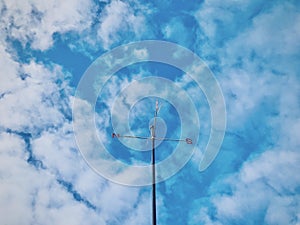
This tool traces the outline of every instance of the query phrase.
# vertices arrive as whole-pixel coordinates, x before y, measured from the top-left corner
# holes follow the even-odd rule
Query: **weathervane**
[[[113,133],[112,136],[114,138],[129,138],[142,139],[151,140],[152,142],[152,158],[151,162],[152,166],[152,225],[156,225],[156,184],[155,165],[155,140],[166,141],[170,141],[185,142],[188,144],[192,144],[192,139],[188,138],[184,139],[182,139],[164,138],[156,137],[155,133],[156,129],[156,120],[158,113],[159,109],[158,102],[157,100],[156,103],[154,118],[153,124],[150,126],[151,136],[149,137],[138,136],[124,135],[117,134]]]

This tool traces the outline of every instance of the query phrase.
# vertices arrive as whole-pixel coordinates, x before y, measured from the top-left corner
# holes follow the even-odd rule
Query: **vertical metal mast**
[[[188,144],[192,144],[192,140],[190,138],[180,139],[164,138],[156,137],[155,133],[156,129],[156,120],[159,108],[158,105],[158,101],[156,101],[156,105],[153,124],[150,128],[151,133],[151,137],[134,136],[128,135],[122,135],[113,133],[112,136],[113,138],[117,137],[118,138],[129,138],[144,139],[148,140],[151,139],[152,143],[152,156],[151,160],[152,174],[152,224],[155,225],[157,224],[156,207],[156,179],[155,160],[155,140],[168,141],[185,142]]]
[[[152,224],[155,225],[156,225],[156,181],[155,164],[155,135],[156,123],[156,119],[158,111],[158,101],[156,101],[156,106],[154,118],[154,122],[152,126],[150,127],[151,131],[152,147]]]

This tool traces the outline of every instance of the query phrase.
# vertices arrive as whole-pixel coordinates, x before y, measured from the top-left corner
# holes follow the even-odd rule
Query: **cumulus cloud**
[[[210,207],[201,207],[195,214],[192,221],[200,221],[205,224],[229,224],[236,223],[251,224],[255,223],[266,224],[299,224],[299,189],[300,181],[296,176],[299,166],[300,159],[298,151],[299,145],[299,139],[295,129],[299,129],[299,95],[299,79],[296,74],[300,71],[295,67],[293,58],[298,54],[300,44],[295,42],[300,37],[299,32],[294,30],[299,24],[299,12],[294,4],[288,2],[281,4],[275,4],[268,10],[263,10],[253,16],[247,26],[232,33],[228,31],[231,38],[222,42],[223,48],[218,49],[218,59],[222,66],[218,72],[228,107],[228,130],[234,132],[244,139],[260,136],[260,143],[254,145],[248,150],[250,155],[242,165],[239,170],[219,181],[211,185],[210,192]],[[200,23],[208,28],[203,29],[205,34],[210,37],[210,40],[218,42],[217,34],[221,31],[220,24],[226,23],[236,17],[232,13],[221,22],[214,22],[215,17],[208,19],[210,26],[206,23],[204,17]],[[212,10],[220,10],[219,1],[214,1],[215,6],[208,9],[203,7],[203,11]],[[226,187],[226,191],[215,192],[221,185]],[[206,15],[200,9],[199,15]],[[264,122],[258,125],[255,121]],[[249,143],[255,142],[250,139]],[[246,4],[246,8],[251,6]]]
[[[279,4],[275,3],[266,8],[267,6],[259,1],[249,1],[241,3],[237,2],[224,4],[219,1],[211,1],[205,3],[195,15],[198,21],[204,35],[210,38],[198,42],[202,48],[201,52],[204,57],[215,55],[210,59],[206,60],[214,69],[215,74],[219,79],[224,92],[228,108],[228,113],[229,125],[233,125],[237,122],[234,118],[246,118],[258,108],[259,104],[273,98],[274,102],[282,92],[284,88],[282,84],[286,87],[291,82],[287,81],[295,78],[298,70],[293,59],[296,57],[300,48],[298,40],[300,36],[299,31],[294,28],[300,25],[299,16],[299,12],[296,6],[289,2]],[[205,48],[207,44],[214,46],[213,48]],[[213,27],[214,27],[214,32],[207,31]],[[231,15],[223,18],[224,13]],[[221,36],[222,43],[217,44]],[[245,16],[240,14],[245,12]]]
[[[63,186],[59,185],[54,176],[43,170],[38,169],[32,164],[27,163],[30,153],[27,144],[19,134],[5,133],[1,132],[0,136],[1,144],[0,151],[1,159],[0,176],[1,183],[0,204],[2,209],[0,213],[0,220],[2,224],[53,224],[63,224],[66,222],[74,224],[81,224],[85,222],[94,223],[102,221],[101,217],[93,212],[93,210],[74,200],[71,194],[66,191]]]
[[[38,50],[48,50],[53,44],[53,34],[58,33],[77,32],[79,35],[90,26],[93,8],[91,2],[51,2],[46,4],[38,2],[23,3],[16,1],[1,1],[1,19],[0,23],[1,35],[0,48],[2,72],[0,86],[0,116],[1,164],[0,171],[1,189],[0,204],[2,209],[0,213],[1,224],[93,224],[122,223],[121,220],[130,223],[149,224],[148,218],[139,214],[148,211],[149,192],[142,193],[140,188],[130,188],[108,182],[95,174],[93,170],[87,166],[77,149],[71,123],[71,91],[65,79],[69,74],[61,66],[54,64],[43,65],[31,59],[26,62],[17,61],[21,56],[11,48],[11,43],[17,41],[21,43],[23,47]],[[135,16],[129,5],[120,1],[113,1],[106,9],[101,22],[99,35],[106,47],[112,44],[110,38],[119,39],[118,30],[130,28],[134,34],[140,32],[142,16]],[[148,54],[140,49],[136,54],[144,58]],[[98,124],[107,123],[106,118],[98,118]],[[133,15],[128,18],[127,13]]]
[[[286,150],[277,152],[273,150],[264,152],[262,155],[252,161],[245,163],[239,174],[231,178],[230,182],[233,193],[232,195],[221,195],[213,198],[213,202],[216,208],[216,217],[223,223],[231,223],[235,221],[239,221],[249,225],[254,221],[269,224],[296,224],[299,219],[297,213],[300,209],[299,202],[299,194],[297,190],[299,186],[300,181],[295,175],[299,168],[299,154],[290,150]]]
[[[56,126],[64,121],[64,113],[63,104],[60,106],[56,105],[56,109],[53,100],[59,100],[60,96],[64,91],[63,87],[59,87],[52,79],[50,75],[51,72],[42,66],[32,62],[29,64],[22,66],[22,72],[29,76],[24,80],[14,74],[8,74],[5,76],[16,79],[11,79],[16,81],[14,88],[9,88],[9,85],[4,92],[11,93],[4,96],[1,100],[0,110],[2,115],[1,120],[1,125],[6,128],[17,130],[28,129],[28,131],[34,131],[36,128]],[[57,66],[52,72],[59,74],[61,72]]]
[[[2,72],[0,86],[0,101],[1,161],[1,196],[0,203],[2,207],[0,222],[4,224],[54,224],[105,224],[110,222],[119,223],[123,220],[135,221],[137,216],[141,223],[147,224],[147,219],[141,217],[137,212],[143,212],[144,206],[135,207],[140,201],[145,203],[149,195],[141,194],[139,188],[133,189],[115,184],[109,184],[95,173],[84,161],[77,148],[71,124],[71,90],[67,83],[64,79],[70,75],[61,66],[54,64],[43,65],[31,59],[27,62],[15,61],[20,57],[11,46],[11,41],[19,41],[25,49],[28,45],[31,49],[46,50],[53,46],[53,37],[55,33],[64,34],[68,32],[75,32],[80,35],[88,30],[95,15],[93,2],[52,2],[46,3],[34,2],[26,3],[7,1],[1,1],[1,16],[0,27],[2,36],[0,48]],[[133,10],[125,3],[114,0],[100,16],[101,23],[99,36],[107,47],[113,43],[110,38],[118,38],[118,30],[130,28],[134,34],[140,31],[141,16],[135,16]],[[109,121],[99,117],[97,121],[101,126]],[[132,15],[127,22],[123,23],[128,13]],[[146,53],[142,50],[136,53],[143,57]],[[115,196],[114,205],[110,200]]]
[[[108,49],[114,44],[126,39],[136,39],[147,33],[146,25],[146,19],[143,14],[151,14],[151,10],[147,5],[143,5],[136,2],[132,4],[117,0],[109,2],[102,1],[100,5],[92,1],[83,1],[81,0],[60,2],[55,0],[44,3],[37,1],[26,2],[10,1],[4,0],[0,2],[1,13],[0,28],[2,36],[7,38],[7,40],[20,42],[25,49],[27,45],[33,49],[45,51],[52,47],[54,43],[54,34],[62,35],[75,34],[73,43],[68,44],[73,51],[82,51],[89,55],[91,54],[85,48],[91,50],[91,46],[103,49]]]
[[[65,186],[61,185],[57,181],[58,177],[50,170],[46,170],[47,165],[39,155],[35,148],[34,139],[43,137],[47,144],[51,139],[43,136],[43,132],[49,132],[57,136],[56,130],[63,129],[63,124],[68,124],[68,114],[65,103],[69,98],[63,99],[61,95],[68,90],[63,88],[63,83],[57,82],[62,74],[60,69],[57,67],[50,69],[34,62],[27,64],[20,64],[12,60],[12,58],[7,52],[1,51],[3,60],[8,63],[2,65],[4,70],[8,72],[0,77],[4,84],[1,88],[2,96],[0,100],[1,104],[1,120],[0,124],[1,136],[1,195],[0,202],[3,209],[1,212],[1,223],[6,224],[16,224],[21,223],[25,224],[38,223],[47,224],[47,220],[60,224],[67,220],[63,215],[77,211],[78,219],[69,218],[71,223],[80,224],[86,213],[91,213],[92,209],[86,207],[78,201],[74,201],[72,194],[65,190]],[[63,157],[58,157],[56,161],[61,162],[61,166],[65,165]],[[91,216],[92,220],[100,219],[96,214]],[[53,154],[52,149],[48,149],[47,156]],[[70,145],[64,147],[68,149]],[[57,170],[63,171],[63,168]]]
[[[300,24],[300,16],[296,6],[288,2],[279,5],[275,5],[267,12],[258,15],[252,19],[252,24],[242,33],[232,40],[228,41],[225,45],[225,56],[228,56],[226,63],[237,64],[239,59],[240,64],[246,68],[254,63],[262,69],[273,70],[273,72],[289,73],[296,69],[296,68],[291,59],[297,55],[300,47],[298,40],[300,35],[299,31],[296,27]]]
[[[45,50],[52,46],[53,42],[53,33],[65,33],[70,31],[81,32],[89,27],[91,24],[93,13],[93,3],[90,1],[66,1],[62,2],[58,1],[50,1],[46,2],[34,1],[27,2],[13,1],[3,1],[1,3],[2,14],[1,21],[2,34],[10,38],[20,41],[24,46],[29,43],[33,49]]]
[[[60,66],[52,64],[47,66],[31,61],[25,64],[14,61],[12,56],[2,47],[1,53],[3,60],[2,69],[7,72],[1,79],[0,113],[1,165],[0,170],[1,190],[0,203],[2,210],[0,214],[2,224],[53,224],[63,224],[67,223],[76,224],[105,224],[113,220],[118,221],[122,218],[126,219],[131,217],[131,212],[135,213],[135,204],[145,197],[139,195],[140,189],[132,189],[115,184],[109,184],[102,178],[95,174],[93,170],[87,166],[77,148],[71,123],[71,90],[64,79],[67,74]],[[111,196],[116,196],[115,204],[111,204]],[[127,196],[123,200],[122,196]]]
[[[100,19],[100,25],[97,33],[101,40],[104,48],[108,48],[114,43],[118,42],[122,37],[120,33],[126,30],[127,32],[131,32],[135,35],[138,36],[143,32],[144,28],[144,17],[140,13],[136,14],[136,12],[126,3],[122,1],[117,0],[110,3],[105,9],[101,18]]]
[[[73,42],[67,44],[78,52],[78,39],[91,47],[97,46],[103,49],[108,49],[117,44],[140,38],[149,33],[147,17],[151,12],[147,5],[143,10],[138,2],[108,1],[100,6],[93,1],[53,1],[46,3],[35,1],[26,2],[1,0],[0,5],[1,10],[0,27],[1,80],[0,85],[0,207],[0,224],[150,224],[150,196],[147,189],[131,188],[107,182],[92,171],[86,164],[78,151],[71,124],[72,118],[71,113],[72,91],[64,78],[69,75],[62,66],[52,64],[44,65],[31,59],[22,61],[22,56],[11,48],[17,41],[29,51],[50,49],[53,45],[54,34],[76,36]],[[229,131],[250,142],[255,142],[251,136],[261,136],[257,145],[241,146],[248,150],[247,161],[232,168],[226,179],[220,174],[221,179],[214,183],[215,175],[208,179],[211,173],[199,175],[196,168],[193,174],[189,169],[169,182],[160,186],[159,198],[160,220],[174,224],[174,217],[170,216],[176,207],[171,204],[193,199],[197,209],[190,210],[191,203],[184,205],[178,221],[186,221],[189,214],[189,224],[219,224],[242,223],[299,224],[299,179],[295,174],[300,169],[299,146],[299,84],[297,59],[299,50],[299,11],[293,3],[251,1],[243,2],[226,2],[216,0],[202,2],[197,13],[192,12],[199,25],[192,37],[186,34],[192,23],[189,16],[177,18],[164,14],[162,25],[152,24],[150,28],[156,34],[162,31],[165,39],[180,40],[183,45],[195,41],[196,51],[201,54],[214,69],[223,89],[228,107]],[[83,137],[90,148],[95,147],[93,138],[102,138],[104,142],[110,142],[105,130],[109,124],[109,116],[105,107],[95,118],[99,129],[98,137],[91,135],[83,115],[94,111],[82,102],[81,121]],[[107,105],[112,106],[114,101],[109,98],[118,94],[117,87],[124,88],[130,83],[130,79],[116,79],[109,83],[106,95]],[[199,101],[198,90],[188,86],[189,81],[178,80],[177,84],[182,85]],[[147,58],[147,52],[141,49],[135,51],[136,57]],[[201,108],[203,102],[196,102],[202,114],[208,115],[207,107]],[[129,170],[120,175],[133,177],[133,172]],[[230,149],[230,156],[240,154],[236,149]],[[142,106],[135,113],[146,110]],[[154,91],[160,84],[151,86]],[[136,75],[142,79],[145,73]],[[205,124],[205,129],[209,131],[209,124]],[[265,139],[273,141],[265,145]],[[148,86],[142,85],[141,92]],[[245,218],[254,218],[250,222]],[[203,185],[200,192],[199,183]],[[226,191],[220,187],[226,186]]]

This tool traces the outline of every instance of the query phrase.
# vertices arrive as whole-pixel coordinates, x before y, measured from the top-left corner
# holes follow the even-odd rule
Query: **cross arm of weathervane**
[[[155,137],[150,137],[136,136],[126,135],[122,135],[114,133],[112,133],[112,138],[128,138],[145,139],[150,139],[148,140],[153,139],[163,141],[171,141],[182,142],[186,142],[188,144],[192,144],[192,139],[188,138],[182,139],[163,138]]]

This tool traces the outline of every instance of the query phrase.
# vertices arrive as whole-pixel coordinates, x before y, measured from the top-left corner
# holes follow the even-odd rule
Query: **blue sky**
[[[300,142],[300,75],[300,3],[296,1],[264,1],[260,0],[232,1],[168,1],[98,1],[74,0],[41,2],[35,1],[0,0],[0,208],[0,224],[106,224],[110,225],[127,224],[151,224],[151,186],[134,187],[118,184],[101,176],[86,163],[79,147],[72,112],[77,111],[80,140],[88,150],[97,150],[96,138],[100,140],[109,153],[122,162],[130,165],[149,165],[150,155],[148,142],[139,142],[111,139],[111,132],[128,124],[132,134],[149,136],[149,123],[153,116],[156,98],[160,99],[159,126],[162,135],[178,138],[185,135],[196,135],[195,152],[185,166],[171,177],[157,184],[157,202],[158,224],[218,225],[225,224],[300,224],[300,216],[300,156],[299,152]],[[143,40],[155,40],[172,42],[184,47],[198,55],[210,69],[221,88],[226,106],[226,127],[222,144],[218,155],[206,170],[199,172],[199,163],[209,140],[214,118],[205,92],[183,70],[158,62],[141,62],[124,67],[111,76],[107,83],[103,82],[101,71],[93,71],[98,78],[90,89],[99,95],[94,108],[91,102],[75,94],[80,80],[93,62],[116,47]],[[178,144],[165,142],[157,146],[157,161],[163,161],[177,149]],[[139,174],[129,168],[123,170],[121,175],[128,180],[136,178]],[[90,114],[94,116],[97,132],[93,133],[87,118]],[[131,106],[125,105],[141,93],[145,93],[145,97]],[[190,108],[182,100],[185,92],[193,104]],[[182,109],[188,112],[194,106],[197,114],[180,113]],[[189,148],[180,146],[179,149],[182,155]],[[141,57],[148,55],[140,49],[136,49]],[[160,93],[168,98],[160,98],[154,94]],[[179,102],[176,107],[171,102]]]

